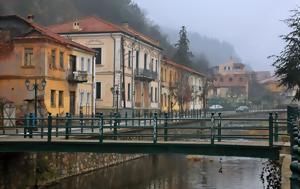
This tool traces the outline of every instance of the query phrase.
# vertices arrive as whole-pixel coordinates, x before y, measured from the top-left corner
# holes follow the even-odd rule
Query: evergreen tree
[[[174,57],[174,60],[178,63],[183,64],[188,66],[191,64],[191,60],[192,54],[189,49],[189,40],[187,36],[187,32],[185,26],[182,26],[180,31],[179,34],[179,39],[177,43],[175,44],[176,50]]]
[[[291,17],[285,20],[284,21],[292,31],[286,35],[282,35],[281,38],[285,41],[286,45],[278,57],[274,55],[270,57],[276,58],[273,64],[276,68],[275,74],[280,78],[280,85],[284,85],[289,89],[297,89],[296,93],[294,97],[295,100],[300,100],[300,76],[299,78],[300,72],[300,12],[299,8],[291,11],[292,13]]]

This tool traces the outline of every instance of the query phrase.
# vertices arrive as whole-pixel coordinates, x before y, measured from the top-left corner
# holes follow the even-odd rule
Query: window
[[[161,68],[161,80],[164,81],[163,72],[163,68]]]
[[[91,73],[91,62],[89,57],[87,60],[87,71],[90,75]]]
[[[165,69],[165,75],[164,73],[165,81],[167,81],[167,69]]]
[[[80,92],[80,107],[82,107],[84,103],[83,101],[84,99],[84,92]]]
[[[59,91],[59,100],[58,104],[59,102],[59,107],[63,107],[64,103],[63,102],[64,96],[64,92],[63,91]]]
[[[93,48],[96,52],[97,50],[96,57],[96,65],[101,65],[102,63],[102,49],[100,48]]]
[[[24,53],[24,66],[33,66],[33,48],[25,48]]]
[[[154,59],[152,57],[150,64],[150,70],[154,71],[154,64],[153,66],[154,62]]]
[[[223,82],[224,81],[223,78],[220,78],[220,82]]]
[[[56,106],[56,91],[55,90],[51,90],[51,106],[54,107]]]
[[[147,54],[145,52],[144,57],[144,69],[147,69]]]
[[[155,65],[155,72],[159,71],[158,70],[158,60],[156,60]]]
[[[139,51],[136,51],[136,69],[139,69]]]
[[[56,66],[56,49],[52,49],[51,52],[51,68],[55,68]]]
[[[85,70],[84,67],[85,69],[84,62],[84,57],[81,57],[81,71],[85,71]]]
[[[131,51],[128,51],[128,66],[130,69],[131,65]]]
[[[169,81],[172,82],[172,71],[170,69],[170,72]]]
[[[128,101],[132,100],[131,99],[131,90],[130,83],[128,83],[127,91]]]
[[[153,102],[153,87],[151,87],[150,95],[151,97],[151,102]]]
[[[62,68],[63,70],[64,66],[64,52],[60,52],[60,68]]]
[[[157,88],[155,88],[155,102],[158,102],[158,97],[157,99],[158,95],[157,97],[158,94],[157,91],[158,93]]]
[[[243,81],[243,78],[241,77],[238,79],[241,81]]]
[[[234,80],[230,77],[229,80],[231,82]]]
[[[96,82],[96,99],[101,99],[101,82]]]
[[[86,104],[89,105],[90,103],[90,93],[87,93]]]

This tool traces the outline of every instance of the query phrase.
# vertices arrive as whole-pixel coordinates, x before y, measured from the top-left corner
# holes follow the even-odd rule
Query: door
[[[3,125],[6,127],[9,127],[16,126],[16,107],[12,104],[5,104],[3,108],[3,113],[4,121]]]
[[[72,55],[71,54],[69,60],[70,71],[72,74],[75,70],[76,72],[76,56]]]
[[[70,107],[69,105],[70,109],[70,114],[75,115],[75,104],[76,102],[75,99],[76,101],[75,96],[75,91],[70,91]]]

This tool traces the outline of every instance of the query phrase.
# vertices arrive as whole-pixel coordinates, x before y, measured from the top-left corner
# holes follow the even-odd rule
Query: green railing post
[[[165,112],[164,119],[165,117],[164,122],[164,141],[168,141],[168,114],[166,113]]]
[[[215,120],[214,113],[211,113],[211,144],[214,144],[214,138],[215,132],[214,134],[215,131],[215,127],[214,129],[215,125]]]
[[[52,132],[52,118],[51,113],[49,113],[48,118],[48,133],[47,142],[50,143],[51,142]]]
[[[58,137],[58,128],[59,120],[59,116],[60,115],[56,114],[56,121],[55,119],[56,123],[55,121],[56,125],[55,124],[56,131],[56,137]]]
[[[279,132],[278,125],[279,127],[278,120],[278,113],[275,113],[275,123],[274,128],[275,126],[275,134],[274,132],[275,137],[274,139],[276,143],[277,141],[278,143],[279,136]]]
[[[83,133],[83,114],[84,113],[80,112],[80,122],[81,134]]]
[[[221,131],[222,127],[221,129],[222,125],[222,118],[221,113],[218,113],[218,119],[219,117],[218,126],[218,142],[221,142],[222,137],[221,135]]]
[[[113,135],[114,135],[113,139],[116,140],[117,140],[117,130],[118,120],[116,119],[118,119],[117,115],[118,117],[117,113],[114,113],[114,122]]]
[[[153,128],[153,143],[156,144],[157,142],[157,113],[154,113]]]
[[[273,146],[273,136],[274,138],[273,133],[273,128],[274,130],[273,125],[273,113],[269,113],[269,146]]]
[[[29,122],[30,126],[29,124],[29,138],[33,138],[33,128],[34,122],[33,113],[30,113],[29,118],[30,121]]]
[[[100,113],[99,126],[99,142],[102,143],[103,143],[103,128],[104,126],[103,113]]]
[[[132,126],[136,125],[135,124],[135,119],[134,121],[135,116],[134,115],[134,111],[132,111],[132,116],[131,114],[132,122]]]
[[[42,114],[40,119],[41,123],[41,136],[40,134],[41,138],[43,138],[44,128],[44,117]]]
[[[91,115],[92,120],[91,121],[91,128],[93,134],[94,132],[94,122],[95,116],[93,112]]]
[[[127,121],[128,117],[127,112],[125,112],[125,124],[126,128],[128,125]]]
[[[28,137],[27,136],[27,132],[29,127],[29,117],[27,113],[25,116],[25,121],[24,134],[24,138]]]
[[[295,142],[293,146],[292,147],[292,161],[290,167],[292,174],[290,178],[291,183],[291,189],[300,189],[300,134],[297,123],[295,123],[293,127],[293,141]]]
[[[140,112],[138,112],[138,126],[142,125],[141,124],[140,122],[141,122],[140,116]]]
[[[65,139],[69,139],[69,134],[70,120],[71,122],[70,117],[68,113],[66,113],[66,117],[65,120],[66,118],[65,131]]]
[[[109,120],[110,126],[110,130],[112,130],[113,119],[113,115],[112,112],[111,111],[109,115],[110,119],[110,122]]]

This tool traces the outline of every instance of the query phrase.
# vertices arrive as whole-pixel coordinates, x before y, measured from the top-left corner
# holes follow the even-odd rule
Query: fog
[[[288,18],[290,14],[289,10],[295,9],[300,2],[296,0],[228,0],[224,1],[216,0],[163,0],[133,0],[147,13],[147,17],[159,25],[175,29],[179,29],[180,26],[185,25],[189,31],[197,32],[203,35],[227,41],[233,45],[238,55],[244,63],[249,65],[255,70],[273,70],[272,64],[272,60],[267,57],[273,54],[278,54],[283,49],[284,44],[279,36],[288,32],[289,30],[281,20]]]

